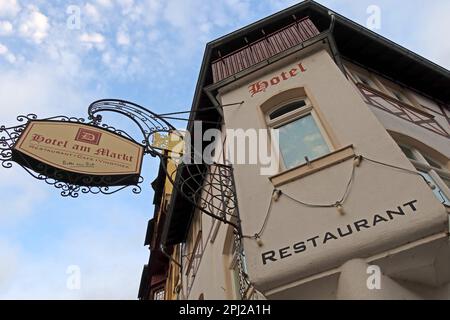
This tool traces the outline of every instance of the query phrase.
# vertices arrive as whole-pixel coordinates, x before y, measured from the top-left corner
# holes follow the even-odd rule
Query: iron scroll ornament
[[[167,153],[167,149],[157,147],[152,144],[151,139],[156,133],[163,134],[178,132],[170,123],[157,114],[135,103],[117,99],[104,99],[93,102],[89,107],[88,112],[89,118],[94,125],[99,125],[103,119],[101,113],[110,112],[120,114],[133,121],[140,130],[143,138],[141,142],[144,146],[146,155],[147,153],[154,157],[157,156],[163,157]],[[106,128],[109,126],[102,125]]]
[[[157,134],[163,135],[176,134],[183,138],[180,132],[163,117],[137,104],[123,100],[115,99],[104,99],[93,102],[88,108],[88,119],[74,117],[60,116],[40,119],[34,114],[22,115],[17,117],[17,121],[22,124],[12,127],[0,126],[0,162],[2,167],[7,169],[13,166],[13,148],[30,121],[35,120],[51,120],[85,124],[101,128],[127,138],[143,146],[144,154],[148,154],[154,157],[159,157],[168,178],[180,194],[201,211],[212,217],[225,223],[231,224],[237,228],[239,223],[232,168],[228,165],[218,164],[207,165],[203,163],[195,164],[188,164],[180,163],[187,174],[175,183],[174,171],[170,173],[166,165],[168,159],[182,161],[173,157],[173,153],[164,146],[158,146],[152,143],[153,136]],[[41,163],[38,172],[30,169],[30,166],[20,164],[31,176],[61,190],[61,196],[76,198],[81,194],[112,194],[131,186],[134,194],[140,194],[143,180],[141,175],[135,185],[109,186],[107,178],[100,176],[84,178],[93,180],[80,182],[75,176],[65,181],[61,181],[62,174],[52,168],[52,176],[48,175],[50,168]],[[108,112],[119,114],[133,121],[142,135],[139,143],[125,131],[117,129],[102,122],[103,114]]]
[[[88,109],[89,118],[95,123],[100,123],[102,119],[102,113],[111,112],[120,114],[132,120],[140,130],[143,138],[142,143],[145,148],[145,153],[155,157],[159,157],[163,168],[169,181],[178,192],[196,208],[215,219],[231,225],[240,233],[240,224],[236,201],[232,167],[224,164],[214,164],[206,165],[202,162],[187,164],[183,163],[184,155],[182,153],[176,154],[166,146],[157,146],[150,141],[155,134],[174,134],[182,140],[185,136],[166,120],[163,115],[159,115],[135,103],[116,99],[106,99],[93,102]],[[180,169],[170,173],[167,164],[168,158],[178,163]],[[193,149],[191,157],[202,159],[200,151]],[[186,172],[185,176],[179,175],[179,181],[175,175],[182,170]]]
[[[60,116],[38,120],[52,120],[86,124],[106,130],[127,138],[140,145],[144,148],[144,153],[159,158],[167,177],[177,192],[199,210],[215,219],[232,226],[235,230],[234,235],[237,244],[240,292],[243,299],[250,286],[244,267],[244,253],[241,239],[242,233],[236,195],[233,171],[231,165],[221,164],[185,164],[181,161],[183,157],[177,159],[173,157],[173,152],[166,146],[157,146],[150,141],[155,134],[167,135],[175,133],[184,138],[171,124],[164,119],[164,115],[158,115],[147,109],[134,103],[115,99],[106,99],[93,102],[88,109],[88,122],[83,118]],[[109,186],[104,177],[98,176],[86,179],[100,179],[96,181],[84,181],[88,186],[80,184],[77,179],[63,181],[58,179],[59,173],[53,170],[51,178],[48,172],[49,168],[44,164],[37,171],[31,170],[28,166],[18,163],[27,172],[33,177],[57,188],[63,197],[78,198],[80,194],[112,194],[132,186],[133,194],[139,194],[142,190],[143,177],[140,175],[135,185]],[[16,120],[22,124],[12,127],[0,126],[0,163],[3,168],[12,168],[14,160],[13,155],[14,146],[21,136],[30,121],[39,119],[36,114],[18,116]],[[132,120],[140,130],[142,137],[140,144],[125,131],[117,129],[102,122],[102,114],[106,112],[113,112]],[[173,172],[169,172],[167,165],[169,159],[178,161],[179,168]],[[178,175],[181,179],[174,177],[174,173],[178,173],[183,169],[185,176]],[[194,154],[198,151],[194,150]]]

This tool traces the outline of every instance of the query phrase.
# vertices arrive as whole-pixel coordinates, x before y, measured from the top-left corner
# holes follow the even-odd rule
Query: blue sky
[[[191,103],[205,44],[209,41],[291,5],[297,1],[279,0],[124,0],[52,1],[0,0],[0,124],[14,125],[16,115],[31,112],[43,117],[63,114],[84,117],[90,102],[103,98],[121,98],[141,104],[158,113],[187,110]],[[35,299],[136,299],[142,267],[147,262],[149,253],[143,244],[147,223],[153,212],[152,201],[153,194],[149,185],[157,173],[157,161],[147,158],[143,170],[145,181],[143,191],[139,196],[127,190],[112,196],[81,196],[77,199],[61,198],[57,190],[31,178],[20,168],[0,169],[0,299],[30,298]],[[444,0],[425,1],[387,0],[324,0],[319,2],[365,26],[368,16],[367,9],[370,4],[381,8],[381,28],[377,32],[402,45],[446,67],[450,68],[450,44],[447,33],[450,28],[450,1]],[[72,265],[79,266],[81,273],[81,289],[68,290],[66,269]],[[80,10],[80,29],[67,28],[67,7],[75,4]],[[105,123],[131,130],[131,124],[105,115]]]

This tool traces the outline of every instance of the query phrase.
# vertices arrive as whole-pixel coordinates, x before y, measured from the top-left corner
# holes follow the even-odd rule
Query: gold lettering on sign
[[[137,143],[106,130],[83,124],[53,121],[31,121],[17,142],[15,149],[21,153],[59,169],[77,173],[95,175],[132,175],[140,173],[143,151],[143,147]]]

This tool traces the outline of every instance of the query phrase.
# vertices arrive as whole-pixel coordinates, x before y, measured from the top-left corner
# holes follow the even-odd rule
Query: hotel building
[[[155,184],[155,201],[158,208],[164,207],[164,219],[156,213],[148,238],[156,239],[151,252],[150,264],[144,269],[140,298],[193,299],[450,299],[450,256],[448,215],[450,207],[450,71],[433,63],[313,1],[304,1],[207,44],[197,85],[187,130],[193,134],[196,120],[203,122],[202,131],[215,127],[221,131],[222,152],[215,154],[216,164],[178,165],[173,191],[168,198],[162,182]],[[267,166],[259,157],[253,164],[238,163],[230,158],[230,129],[252,132],[258,130],[271,132],[265,146],[277,160],[274,171],[264,173]],[[159,180],[165,181],[164,172],[160,170]],[[162,259],[162,268],[153,267]],[[186,185],[195,191],[187,194]]]

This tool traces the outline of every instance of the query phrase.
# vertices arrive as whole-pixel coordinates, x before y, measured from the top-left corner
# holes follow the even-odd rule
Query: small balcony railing
[[[265,60],[304,42],[320,34],[319,30],[310,19],[306,17],[287,26],[273,33],[272,33],[257,41],[249,44],[235,51],[212,62],[212,70],[214,83],[218,82]]]
[[[389,96],[386,94],[364,84],[360,83],[356,83],[364,98],[367,104],[380,109],[402,119],[413,123],[421,127],[431,131],[446,138],[450,138],[450,134],[437,122],[433,116],[424,111],[422,111],[406,103]]]

